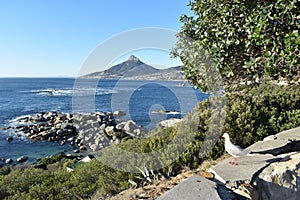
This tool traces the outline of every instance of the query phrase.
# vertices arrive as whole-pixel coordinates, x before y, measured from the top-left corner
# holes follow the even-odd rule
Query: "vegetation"
[[[290,1],[278,0],[274,1],[268,0],[236,0],[232,1],[212,0],[203,1],[201,0],[193,0],[189,5],[194,14],[193,16],[182,15],[181,20],[183,25],[177,46],[173,51],[173,56],[179,57],[183,62],[187,79],[191,80],[193,84],[204,90],[207,90],[207,74],[212,73],[207,68],[203,73],[201,63],[210,64],[207,59],[203,59],[203,53],[201,49],[206,53],[220,74],[223,82],[228,85],[241,81],[245,81],[260,82],[267,77],[275,80],[283,78],[290,80],[300,75],[300,38],[299,34],[300,26],[300,4],[299,0],[288,0]]]
[[[97,193],[97,197],[114,194],[124,189],[129,188],[133,182],[138,186],[151,183],[159,177],[166,177],[180,173],[182,169],[191,168],[195,168],[205,160],[217,158],[224,153],[223,142],[216,137],[212,144],[217,143],[212,149],[203,150],[204,143],[208,139],[211,122],[214,112],[208,100],[199,103],[199,104],[194,112],[186,116],[185,121],[195,121],[188,124],[195,123],[197,127],[191,135],[193,139],[184,145],[175,145],[171,148],[166,150],[159,162],[171,164],[165,166],[161,169],[152,171],[153,162],[158,162],[145,159],[138,163],[137,160],[130,160],[123,164],[129,167],[135,167],[142,173],[130,173],[111,168],[102,163],[96,159],[89,163],[80,165],[71,172],[66,172],[66,166],[74,162],[73,160],[68,160],[59,155],[41,160],[35,165],[24,168],[19,168],[5,167],[0,170],[0,199],[60,199],[64,198],[71,199],[85,199],[90,198]],[[222,131],[230,133],[234,141],[244,147],[271,134],[287,129],[300,126],[300,89],[296,86],[279,86],[275,84],[264,84],[256,88],[243,88],[240,93],[234,93],[228,96],[225,110],[226,115]],[[180,144],[186,143],[187,138],[183,136],[190,133],[190,129],[186,128],[181,129],[184,131],[178,131],[180,125],[174,128],[160,129],[151,132],[154,136],[150,138],[135,138],[122,141],[119,147],[128,151],[142,152],[144,153],[162,150],[174,140]],[[117,157],[109,160],[118,163],[119,154],[114,155],[111,151],[111,158]],[[172,154],[178,153],[178,157],[174,160]],[[181,148],[186,148],[186,151],[179,153]],[[199,118],[194,117],[197,113]]]
[[[300,91],[298,85],[279,85],[272,82],[258,84],[254,86],[235,84],[241,81],[260,82],[261,79],[268,78],[275,80],[282,78],[291,80],[298,75],[300,63],[299,42],[299,1],[295,0],[285,1],[280,0],[274,1],[246,1],[236,0],[232,1],[210,0],[204,1],[196,0],[189,5],[196,15],[192,17],[182,16],[183,25],[182,33],[188,37],[181,37],[177,47],[173,51],[173,56],[179,56],[185,65],[186,76],[195,85],[204,90],[219,89],[223,81],[228,85],[235,86],[235,91],[226,94],[226,103],[222,98],[218,99],[222,95],[213,95],[207,100],[200,102],[193,112],[187,115],[183,121],[174,128],[157,129],[152,131],[149,138],[126,138],[115,148],[108,147],[107,153],[104,152],[100,160],[95,159],[89,163],[80,165],[71,172],[66,172],[66,166],[76,161],[66,159],[61,155],[43,159],[34,165],[23,168],[7,166],[0,169],[0,199],[88,199],[95,195],[99,198],[116,193],[133,185],[142,186],[152,182],[160,177],[166,177],[180,173],[183,168],[195,168],[206,159],[215,159],[224,153],[224,145],[216,133],[227,132],[231,135],[233,142],[245,147],[269,135],[291,128],[300,126]],[[121,150],[128,152],[133,152],[143,155],[149,153],[159,153],[159,159],[148,156],[133,160],[129,153],[124,155]],[[123,171],[108,166],[122,166]],[[210,66],[214,61],[217,71]],[[126,172],[134,168],[137,173]]]

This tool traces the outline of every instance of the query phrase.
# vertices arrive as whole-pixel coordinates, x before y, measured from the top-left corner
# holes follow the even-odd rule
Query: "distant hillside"
[[[181,80],[183,79],[183,75],[181,71],[181,66],[168,68],[166,69],[157,69],[149,65],[144,63],[138,59],[138,58],[133,55],[131,55],[127,61],[121,63],[114,66],[104,71],[96,72],[89,74],[84,76],[84,78],[93,78],[114,79],[118,79],[120,78],[128,80]]]

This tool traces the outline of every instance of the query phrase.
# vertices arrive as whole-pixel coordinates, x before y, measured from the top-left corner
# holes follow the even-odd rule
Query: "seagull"
[[[248,155],[252,152],[251,151],[244,149],[239,146],[233,144],[230,140],[229,134],[228,133],[224,133],[222,137],[225,138],[225,149],[233,158],[231,162],[228,163],[232,165],[237,165],[237,157]]]

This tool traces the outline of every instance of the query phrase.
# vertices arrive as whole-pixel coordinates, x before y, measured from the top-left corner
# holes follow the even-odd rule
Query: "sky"
[[[37,0],[0,0],[0,77],[76,77],[86,61],[92,53],[104,43],[119,35],[133,30],[154,27],[179,32],[182,25],[179,20],[181,15],[190,12],[188,5],[189,0],[153,0],[149,1],[143,0]],[[125,60],[132,54],[133,54],[148,64],[153,64],[165,66],[175,66],[181,64],[179,60],[170,59],[168,51],[162,51],[150,49],[142,49],[131,52],[123,53],[116,59],[112,60],[111,65]],[[103,56],[97,55],[99,60],[103,59]],[[108,66],[99,66],[99,72],[102,68]],[[124,45],[121,41],[120,45]]]

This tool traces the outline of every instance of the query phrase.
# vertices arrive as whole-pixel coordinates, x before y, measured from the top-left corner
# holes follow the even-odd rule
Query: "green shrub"
[[[178,127],[165,129],[156,130],[152,131],[153,137],[142,139],[131,139],[119,145],[124,149],[132,151],[146,153],[160,150],[164,151],[162,158],[158,161],[144,159],[139,164],[136,159],[132,164],[129,159],[125,165],[129,167],[136,166],[140,167],[145,166],[150,169],[153,162],[169,163],[176,154],[178,157],[174,162],[161,170],[166,174],[172,166],[174,175],[184,167],[196,168],[204,159],[215,159],[221,156],[224,152],[223,141],[219,139],[219,135],[214,135],[214,131],[220,133],[220,123],[212,120],[224,118],[224,125],[221,132],[228,132],[231,136],[233,142],[243,147],[246,147],[255,142],[271,134],[275,134],[284,130],[300,126],[300,89],[296,86],[280,86],[273,84],[263,84],[253,87],[243,86],[238,88],[236,92],[233,92],[226,95],[226,106],[222,109],[213,109],[208,100],[200,102],[193,112],[185,117],[185,121],[190,121],[187,125],[178,132]],[[177,140],[176,143],[178,144],[167,150],[163,149],[173,141],[176,135]],[[193,136],[196,140],[188,141],[185,145],[186,139],[185,134]],[[207,145],[215,145],[213,150],[202,148],[204,144]],[[180,148],[187,148],[183,154]],[[115,159],[114,162],[121,162],[121,160]],[[193,126],[197,126],[197,130],[192,129]],[[120,151],[115,153],[120,156]],[[194,117],[197,114],[199,118]]]
[[[218,138],[217,131],[228,132],[231,136],[233,142],[245,147],[269,135],[288,129],[300,126],[300,90],[295,86],[280,86],[269,84],[263,84],[256,87],[249,88],[245,87],[237,92],[230,93],[226,97],[226,106],[222,109],[213,109],[212,103],[207,100],[199,102],[195,110],[186,116],[184,121],[174,128],[158,129],[151,131],[152,137],[129,139],[120,143],[116,151],[109,151],[109,163],[101,163],[97,158],[88,163],[79,166],[72,172],[67,172],[65,167],[70,161],[62,159],[60,155],[44,159],[38,163],[48,166],[47,170],[32,167],[12,169],[3,167],[0,171],[0,199],[89,199],[96,193],[99,198],[108,194],[114,194],[129,187],[129,179],[141,185],[136,177],[143,175],[120,171],[105,165],[120,162],[128,169],[135,167],[146,168],[150,171],[157,163],[161,163],[164,167],[154,172],[154,174],[177,175],[184,167],[195,168],[206,159],[215,159],[224,153],[223,141]],[[130,152],[145,153],[161,151],[161,158],[156,160],[147,159],[141,160],[127,160],[126,154],[120,154],[119,148]],[[224,126],[220,126],[220,122],[215,120],[224,117]],[[206,144],[207,146],[216,144],[212,150],[203,148]]]

